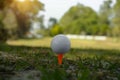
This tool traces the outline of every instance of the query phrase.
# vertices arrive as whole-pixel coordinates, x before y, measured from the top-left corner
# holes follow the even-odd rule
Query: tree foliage
[[[51,28],[53,26],[58,23],[56,18],[51,17],[49,20],[48,27]]]
[[[4,9],[4,8],[8,6],[12,3],[13,0],[0,0],[0,43],[2,40],[2,42],[7,40],[8,35],[7,32],[7,31],[4,27],[3,20],[5,16],[4,12],[5,14]]]
[[[96,12],[89,7],[79,4],[76,6],[71,7],[69,11],[65,13],[65,15],[61,18],[60,23],[61,26],[66,27],[64,29],[65,33],[78,34],[90,34],[88,35],[96,33],[97,30],[93,30],[98,28],[96,28],[98,23],[97,19],[98,21],[98,17],[96,13]],[[91,30],[95,32],[92,33]]]
[[[15,1],[13,2],[11,6],[11,8],[14,13],[15,14],[18,26],[17,31],[18,37],[23,37],[23,35],[24,35],[29,31],[30,27],[31,20],[35,17],[36,17],[36,15],[39,11],[43,9],[43,4],[37,0],[32,0],[34,1],[28,0],[24,0],[26,1],[19,3],[21,2]],[[26,5],[25,7],[23,6]]]
[[[62,34],[63,33],[62,28],[59,24],[55,24],[55,26],[54,24],[50,30],[50,36],[54,36],[58,34]]]
[[[113,26],[112,30],[113,36],[118,37],[119,36],[120,38],[120,0],[116,0],[116,2],[113,8],[113,12],[114,16],[112,20],[113,22]]]
[[[81,4],[79,4],[70,8],[63,16],[60,21],[61,22],[59,22],[62,27],[63,25],[64,31],[64,33],[71,34],[79,34],[96,35],[110,35],[112,34],[118,36],[120,33],[120,22],[119,24],[120,20],[120,13],[119,15],[120,11],[120,0],[117,0],[116,4],[114,5],[114,9],[112,5],[111,7],[112,0],[107,0],[109,1],[104,1],[102,5],[100,7],[99,13],[97,13],[89,7],[85,6]]]
[[[7,40],[7,39],[8,33],[7,35],[6,28],[5,30],[3,26],[4,26],[0,21],[0,42],[3,42]]]
[[[5,7],[10,5],[13,1],[14,0],[0,0],[0,10],[3,10]]]
[[[102,35],[107,35],[109,30],[110,30],[111,21],[111,17],[112,13],[111,14],[112,8],[111,6],[112,0],[107,0],[109,1],[104,1],[102,5],[100,6],[99,15],[98,13],[99,17],[99,28],[100,26],[99,31],[100,31],[99,34]]]
[[[10,36],[14,37],[13,36],[18,38],[19,37],[23,37],[29,32],[30,28],[30,26],[35,17],[37,17],[36,15],[38,14],[40,10],[43,10],[43,4],[38,0],[26,0],[23,2],[19,2],[18,0],[1,0],[0,2],[0,6],[3,6],[1,7],[0,8],[0,13],[2,13],[2,17],[0,14],[0,21],[3,25],[4,23],[4,28],[8,30],[5,32],[8,32]],[[11,1],[11,5],[9,2]],[[1,5],[2,4],[4,5]]]

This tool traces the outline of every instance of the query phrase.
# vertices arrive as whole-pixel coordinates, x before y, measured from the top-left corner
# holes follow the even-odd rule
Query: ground
[[[41,39],[30,39],[10,40],[5,44],[1,43],[0,48],[0,80],[120,80],[120,43],[119,41],[115,41],[111,39],[109,39],[106,41],[98,41],[84,40],[72,39],[71,42],[71,50],[66,54],[64,56],[62,65],[58,65],[56,55],[51,51],[50,44],[51,38],[43,38]]]

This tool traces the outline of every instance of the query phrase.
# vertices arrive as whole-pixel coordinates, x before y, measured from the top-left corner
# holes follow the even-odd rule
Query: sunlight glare
[[[17,0],[20,2],[24,2],[26,0]]]

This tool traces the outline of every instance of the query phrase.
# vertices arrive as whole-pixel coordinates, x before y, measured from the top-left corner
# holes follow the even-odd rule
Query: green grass
[[[88,40],[73,39],[69,40],[71,41],[71,47],[74,48],[88,48],[103,49],[120,49],[120,42],[119,41],[115,41],[111,38],[106,39],[108,40],[102,41]],[[37,39],[26,39],[28,40],[24,39],[14,40],[7,41],[7,42],[9,45],[24,46],[40,47],[50,47],[50,43],[52,39],[53,38],[48,37],[47,38]]]
[[[0,80],[20,80],[17,78],[21,78],[21,80],[36,80],[36,77],[40,79],[41,80],[120,80],[120,43],[118,42],[114,42],[110,40],[106,41],[98,41],[78,40],[71,40],[72,44],[71,46],[72,46],[71,50],[66,54],[64,56],[62,65],[58,65],[57,60],[55,53],[53,53],[49,47],[50,45],[51,38],[45,38],[43,39],[35,39],[27,40],[23,39],[15,41],[10,41],[6,42],[9,44],[2,44],[1,42],[0,49]],[[32,70],[39,71],[40,71],[40,73],[28,76],[28,79],[23,79],[20,75],[25,73],[25,74],[29,74],[29,71],[34,71]],[[15,77],[15,79],[12,78]]]

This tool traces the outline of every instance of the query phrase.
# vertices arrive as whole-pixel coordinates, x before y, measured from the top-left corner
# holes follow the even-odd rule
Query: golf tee
[[[61,65],[62,63],[63,54],[58,54],[58,64]]]

